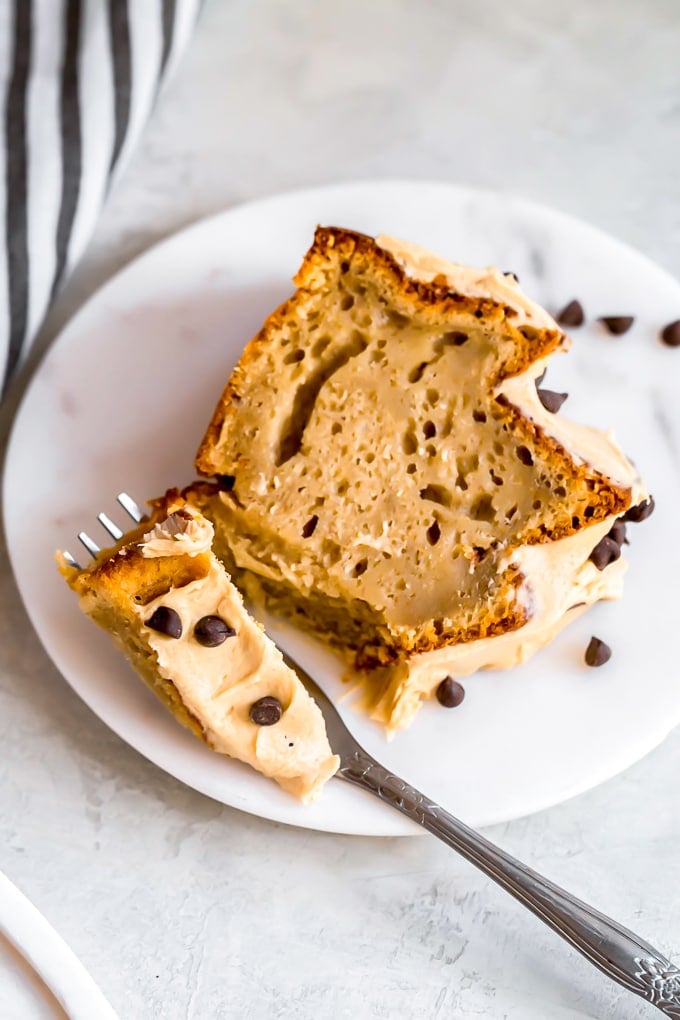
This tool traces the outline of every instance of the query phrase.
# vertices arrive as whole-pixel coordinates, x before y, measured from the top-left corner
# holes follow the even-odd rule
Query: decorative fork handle
[[[654,1005],[667,1016],[680,1020],[680,971],[651,945],[603,914],[584,903],[524,865],[458,820],[409,784],[392,774],[361,749],[344,758],[337,777],[369,791],[432,833],[480,869],[530,910],[610,978]]]

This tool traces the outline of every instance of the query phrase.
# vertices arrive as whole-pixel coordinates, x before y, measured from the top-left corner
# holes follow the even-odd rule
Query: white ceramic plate
[[[305,808],[247,768],[215,755],[176,724],[122,660],[107,638],[82,617],[52,562],[57,547],[78,551],[74,533],[83,528],[96,531],[95,514],[101,508],[120,520],[113,496],[123,488],[141,500],[192,479],[192,457],[233,363],[266,314],[291,292],[291,280],[318,222],[402,236],[459,261],[516,271],[527,292],[552,309],[578,296],[590,315],[635,314],[635,327],[618,339],[594,325],[574,332],[574,351],[550,371],[548,386],[572,393],[565,409],[573,418],[614,428],[624,448],[638,462],[659,505],[651,521],[631,529],[630,567],[624,602],[597,606],[528,664],[509,673],[487,673],[468,679],[466,702],[453,712],[426,704],[411,729],[388,743],[379,729],[350,708],[344,712],[357,736],[380,760],[475,826],[515,818],[561,801],[616,774],[659,743],[680,718],[676,636],[680,543],[673,537],[680,496],[678,449],[680,406],[676,393],[680,354],[658,343],[658,326],[680,316],[680,285],[641,255],[580,222],[516,198],[438,183],[386,181],[339,185],[277,196],[234,209],[198,224],[148,252],[102,288],[64,330],[37,372],[15,423],[5,473],[5,519],[12,562],[25,603],[44,646],[71,685],[103,720],[149,759],[193,787],[225,803],[266,817],[311,828],[361,834],[408,834],[416,828],[383,805],[340,783],[330,783],[320,803]],[[313,669],[332,695],[341,693],[335,661],[303,638],[289,650]],[[583,667],[583,651],[593,632],[612,645],[613,659],[599,671]]]
[[[2,1017],[18,1017],[42,1020],[116,1020],[116,1016],[91,977],[71,950],[39,911],[13,884],[6,876],[0,873],[0,1009]]]

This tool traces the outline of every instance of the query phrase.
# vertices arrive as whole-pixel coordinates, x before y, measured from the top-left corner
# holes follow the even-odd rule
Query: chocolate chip
[[[592,551],[589,558],[594,564],[598,570],[602,571],[611,563],[618,559],[621,553],[620,545],[612,538],[607,535],[599,541]]]
[[[251,706],[249,714],[251,721],[257,725],[264,726],[269,726],[274,725],[280,721],[283,711],[282,706],[277,698],[270,696],[265,696],[257,701]]]
[[[516,448],[516,454],[521,463],[527,466],[532,466],[534,462],[532,455],[530,451],[527,447],[522,445]]]
[[[577,327],[583,324],[585,317],[583,308],[578,300],[572,300],[556,316],[558,323],[567,326]]]
[[[512,277],[515,281],[515,282],[519,283],[519,278],[517,274],[515,272],[511,271],[504,271],[503,275],[506,276]]]
[[[592,636],[585,653],[585,660],[586,664],[592,667],[598,667],[604,665],[611,657],[611,648],[599,638]]]
[[[537,389],[539,400],[545,409],[552,413],[557,413],[568,397],[568,393],[561,393],[545,389]]]
[[[620,546],[622,546],[626,540],[626,525],[622,519],[618,519],[614,523],[609,533],[609,537]]]
[[[177,639],[181,637],[183,631],[181,619],[179,615],[174,609],[164,606],[160,606],[155,610],[151,616],[146,622],[146,626],[153,630],[172,638]]]
[[[651,495],[648,499],[635,506],[630,508],[623,516],[622,520],[626,522],[639,523],[647,519],[653,512],[655,508],[655,502]]]
[[[547,368],[544,368],[540,375],[536,377],[535,382],[536,388],[538,389],[544,380],[547,373]]]
[[[663,343],[671,347],[680,347],[680,320],[677,320],[666,325],[661,332],[660,336]]]
[[[463,686],[449,675],[441,681],[436,690],[436,695],[437,699],[442,706],[448,708],[457,707],[464,700],[465,694],[465,690]]]
[[[602,316],[597,320],[603,324],[610,334],[615,335],[621,335],[627,332],[631,327],[635,321],[633,316]]]
[[[199,620],[194,627],[194,637],[200,644],[206,647],[216,647],[222,644],[228,638],[236,635],[236,631],[220,617],[216,615],[207,615]]]

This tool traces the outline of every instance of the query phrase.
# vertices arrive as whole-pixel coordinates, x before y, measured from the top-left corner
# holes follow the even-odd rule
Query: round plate
[[[177,724],[134,675],[106,636],[83,617],[53,565],[55,548],[77,551],[76,531],[97,532],[95,513],[102,509],[124,524],[113,497],[124,489],[140,501],[193,479],[192,458],[233,364],[264,318],[293,289],[290,282],[319,222],[403,237],[461,262],[516,271],[526,291],[550,309],[578,296],[594,324],[575,331],[573,351],[550,369],[548,386],[571,393],[565,411],[573,418],[613,429],[657,496],[658,511],[647,524],[631,528],[630,565],[623,602],[598,605],[526,665],[507,673],[484,673],[466,680],[466,702],[453,712],[425,704],[410,730],[387,742],[381,730],[346,704],[342,710],[358,738],[380,761],[475,826],[511,819],[554,804],[614,775],[658,744],[680,719],[676,640],[680,547],[671,537],[680,500],[677,453],[680,436],[680,404],[675,393],[680,354],[658,343],[658,328],[680,315],[680,285],[641,255],[579,221],[516,198],[438,183],[378,181],[325,187],[277,196],[228,211],[192,227],[148,252],[105,285],[68,325],[37,371],[16,420],[7,459],[4,490],[6,531],[14,570],[31,619],[48,652],[68,681],[99,717],[142,754],[192,787],[222,802],[271,819],[324,830],[373,835],[413,833],[417,828],[384,805],[340,782],[329,784],[320,802],[306,808],[248,768],[211,752]],[[335,697],[341,694],[338,663],[309,640],[298,636],[289,649]],[[598,671],[584,667],[583,652],[593,632],[613,646],[612,661]],[[635,315],[635,325],[626,336],[611,337],[594,319],[607,315]]]

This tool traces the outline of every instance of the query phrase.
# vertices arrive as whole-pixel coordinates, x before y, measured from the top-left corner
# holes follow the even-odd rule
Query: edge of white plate
[[[118,1020],[116,1014],[91,976],[73,951],[37,908],[11,881],[7,876],[0,872],[0,930],[37,973],[72,1020]]]
[[[613,241],[631,256],[641,261],[676,289],[680,284],[671,273],[644,253],[606,231],[571,214],[513,193],[428,178],[419,179],[395,177],[332,182],[315,186],[296,188],[252,199],[204,216],[153,245],[124,265],[91,294],[62,329],[34,368],[13,421],[5,454],[2,487],[3,516],[6,522],[8,499],[6,481],[10,465],[15,456],[16,439],[25,407],[42,366],[67,332],[77,329],[80,319],[88,314],[90,307],[108,288],[116,285],[120,278],[160,251],[177,243],[180,239],[203,229],[206,224],[237,211],[242,211],[310,193],[318,194],[348,189],[417,187],[508,201],[516,208],[530,210],[555,223],[576,226],[585,233],[609,242]],[[221,800],[208,790],[176,773],[161,757],[150,753],[95,710],[78,683],[45,646],[36,628],[41,643],[71,688],[99,718],[129,746],[155,765],[189,787],[204,795],[249,814],[294,827],[340,834],[383,837],[422,835],[424,830],[400,815],[391,816],[385,804],[385,824],[350,829],[345,826],[327,823],[321,828],[304,818],[304,809],[295,821],[274,809],[265,814],[245,804]],[[669,722],[636,744],[629,744],[620,758],[608,760],[607,765],[584,781],[562,791],[559,795],[523,801],[523,810],[512,809],[479,822],[478,827],[496,825],[527,816],[568,801],[613,778],[657,748],[680,722],[680,718]],[[34,616],[25,596],[11,547],[8,541],[8,553],[15,580],[28,615],[35,627]]]

